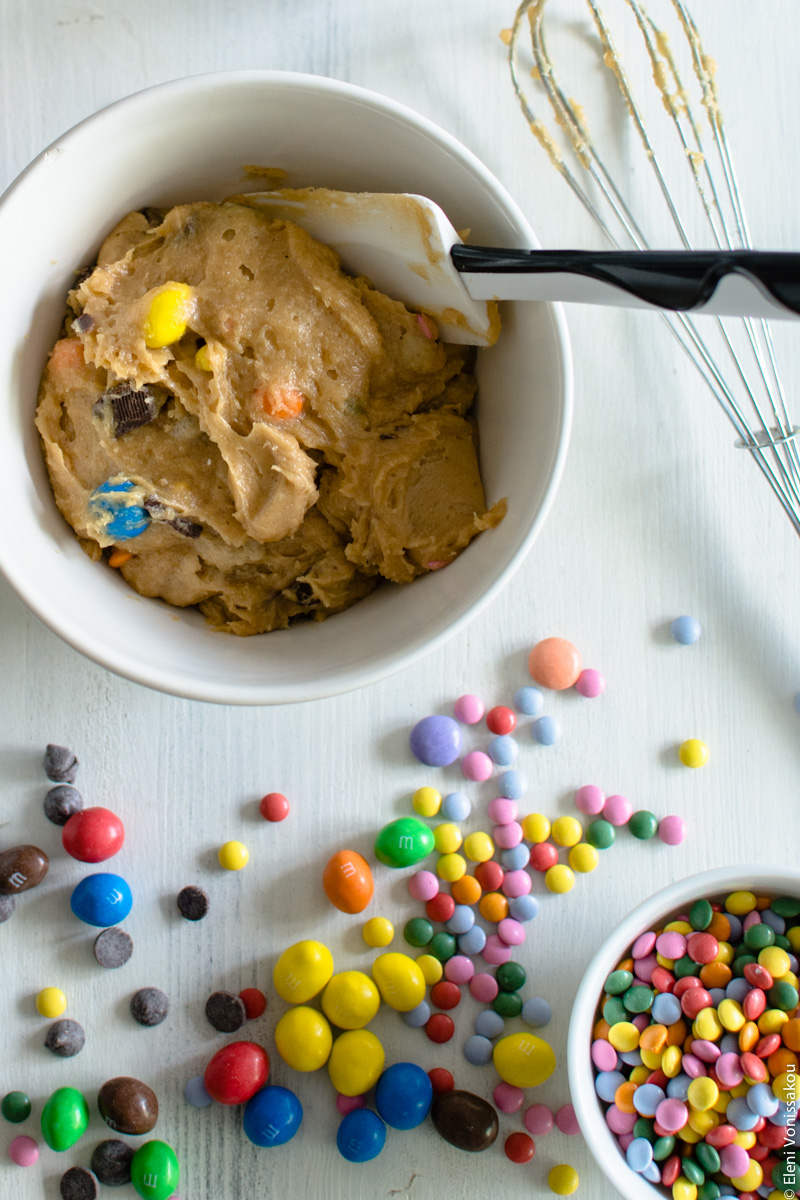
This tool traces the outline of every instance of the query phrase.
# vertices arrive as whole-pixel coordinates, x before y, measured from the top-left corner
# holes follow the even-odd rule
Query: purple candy
[[[449,765],[457,759],[461,750],[461,730],[455,720],[445,715],[431,715],[420,720],[412,729],[409,740],[411,751],[418,760],[426,765],[440,767]]]

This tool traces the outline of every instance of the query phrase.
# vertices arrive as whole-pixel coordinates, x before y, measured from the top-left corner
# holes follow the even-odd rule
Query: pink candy
[[[631,955],[635,960],[648,956],[655,947],[657,934],[653,931],[647,931],[639,936],[633,944]]]
[[[592,1061],[599,1071],[604,1072],[612,1071],[616,1069],[618,1059],[617,1052],[606,1039],[595,1039],[592,1044],[591,1049],[591,1055]]]
[[[719,1081],[725,1089],[736,1087],[743,1082],[744,1076],[740,1061],[740,1056],[735,1052],[722,1053],[714,1064],[715,1072]]]
[[[491,965],[501,965],[507,962],[511,959],[512,951],[511,946],[506,943],[496,934],[490,934],[481,953],[485,961]]]
[[[605,805],[603,811],[603,816],[611,824],[615,826],[621,826],[626,824],[630,818],[633,812],[633,807],[630,801],[624,796],[617,794],[613,794],[606,799]]]
[[[501,1082],[495,1087],[493,1095],[495,1105],[501,1111],[508,1114],[518,1112],[524,1101],[524,1090],[506,1082]]]
[[[657,952],[667,959],[674,960],[678,959],[684,955],[686,950],[686,939],[682,933],[673,930],[665,932],[659,935],[656,941],[656,948]]]
[[[366,1107],[365,1097],[362,1095],[352,1096],[348,1096],[341,1094],[337,1094],[336,1099],[336,1106],[339,1113],[343,1116],[347,1115],[349,1112]]]
[[[21,1135],[12,1140],[8,1147],[8,1153],[12,1162],[21,1167],[31,1167],[39,1158],[39,1149],[37,1143],[32,1137]]]
[[[721,1167],[722,1171],[731,1178],[735,1179],[745,1174],[749,1167],[750,1157],[745,1148],[734,1143],[722,1148],[719,1152]]]
[[[676,1098],[671,1097],[661,1101],[656,1110],[655,1119],[660,1126],[671,1134],[676,1133],[686,1125],[689,1115],[687,1107],[684,1103]]]
[[[472,781],[481,782],[491,778],[494,766],[490,757],[483,752],[475,750],[468,753],[461,759],[461,769],[464,777]]]
[[[606,802],[605,793],[598,787],[594,785],[584,785],[578,789],[575,795],[575,802],[577,809],[586,815],[597,815],[602,812]]]
[[[668,815],[661,820],[658,827],[658,836],[663,843],[670,845],[679,845],[685,840],[686,834],[686,823],[680,816],[674,815]]]
[[[432,872],[423,869],[411,876],[408,881],[408,889],[411,896],[419,901],[426,902],[435,897],[440,890],[438,877]]]
[[[691,1045],[691,1053],[705,1063],[714,1063],[720,1056],[721,1052],[719,1047],[714,1043],[708,1040],[702,1039],[694,1039]]]
[[[516,820],[518,813],[518,805],[513,799],[499,797],[492,800],[488,806],[488,814],[490,819],[497,825],[506,825]]]
[[[596,698],[604,692],[606,687],[606,682],[604,676],[597,670],[592,668],[588,668],[581,671],[575,684],[575,688],[578,693],[585,698]]]
[[[580,1134],[580,1128],[574,1108],[572,1104],[567,1104],[560,1107],[556,1114],[556,1124],[562,1133],[572,1136]]]
[[[554,1120],[553,1115],[549,1107],[543,1104],[534,1104],[527,1109],[523,1117],[523,1123],[528,1131],[532,1134],[541,1136],[551,1132],[554,1126]]]
[[[512,918],[507,917],[502,919],[498,924],[497,929],[498,935],[507,946],[516,946],[524,943],[526,936],[524,926],[519,922]]]
[[[496,825],[493,830],[493,838],[496,846],[502,849],[510,849],[518,845],[523,840],[523,833],[522,826],[516,821],[512,821],[502,825]]]
[[[455,701],[453,711],[456,719],[468,725],[477,724],[483,717],[485,710],[484,702],[478,697],[472,694],[464,694]]]
[[[523,869],[506,872],[501,887],[502,892],[507,898],[512,899],[520,896],[529,894],[532,888],[532,881],[530,875]]]
[[[639,1115],[635,1112],[629,1113],[624,1112],[617,1107],[616,1104],[612,1104],[608,1109],[605,1115],[606,1122],[610,1130],[618,1135],[631,1134],[634,1126]]]
[[[469,989],[472,996],[478,1002],[487,1004],[493,1002],[499,991],[499,986],[493,976],[486,973],[480,973],[473,976],[469,983]]]
[[[469,983],[472,979],[475,973],[474,965],[472,961],[469,957],[462,955],[454,955],[444,963],[444,974],[446,979],[452,982],[459,984]]]

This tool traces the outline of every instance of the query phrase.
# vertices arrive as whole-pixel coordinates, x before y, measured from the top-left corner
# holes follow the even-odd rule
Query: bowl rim
[[[591,1154],[606,1177],[626,1200],[655,1200],[661,1193],[628,1166],[613,1133],[608,1129],[595,1092],[589,1046],[603,981],[616,961],[638,935],[672,910],[699,896],[753,888],[800,895],[800,871],[787,866],[772,866],[766,863],[747,863],[742,865],[710,869],[675,881],[640,903],[619,922],[596,951],[584,973],[574,999],[568,1031],[567,1052],[569,1088],[582,1133]]]
[[[462,614],[440,631],[347,672],[298,683],[237,685],[210,678],[192,680],[176,679],[172,670],[160,670],[155,664],[144,667],[125,646],[96,645],[89,630],[60,624],[44,602],[31,594],[23,569],[0,561],[0,572],[27,607],[43,624],[84,657],[122,677],[155,690],[182,698],[215,703],[254,706],[301,702],[343,694],[388,677],[438,649],[474,619],[496,598],[525,560],[551,508],[563,474],[570,439],[574,405],[574,371],[571,344],[563,305],[546,304],[557,358],[561,419],[548,482],[537,512],[511,558],[482,593]],[[31,175],[51,156],[70,141],[81,137],[88,126],[105,120],[116,111],[135,107],[144,97],[159,94],[168,107],[172,97],[204,93],[217,86],[283,85],[359,101],[403,122],[429,138],[471,170],[500,201],[505,210],[535,247],[540,244],[527,218],[503,184],[469,148],[432,120],[390,97],[355,84],[307,72],[245,69],[192,74],[142,88],[93,112],[53,140],[16,177],[0,196],[0,216],[6,203],[28,185]]]

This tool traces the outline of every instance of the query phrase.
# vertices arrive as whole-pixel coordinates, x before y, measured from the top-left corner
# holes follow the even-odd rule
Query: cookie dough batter
[[[242,203],[196,203],[163,210],[130,213],[105,240],[96,267],[70,293],[66,334],[54,347],[43,376],[36,419],[57,504],[92,558],[106,556],[136,591],[180,606],[197,605],[213,626],[242,636],[282,628],[301,615],[321,619],[366,595],[381,577],[402,583],[451,562],[477,533],[498,523],[506,509],[503,500],[487,511],[477,461],[474,424],[467,415],[476,391],[467,348],[441,344],[432,321],[341,272],[336,255],[291,222],[271,219]]]

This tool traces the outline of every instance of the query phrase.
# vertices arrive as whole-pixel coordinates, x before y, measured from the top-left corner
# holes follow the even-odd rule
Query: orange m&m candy
[[[372,898],[374,890],[373,876],[368,863],[357,851],[347,849],[337,852],[328,860],[323,875],[323,886],[328,899],[335,907],[348,914],[358,913],[364,910]]]

